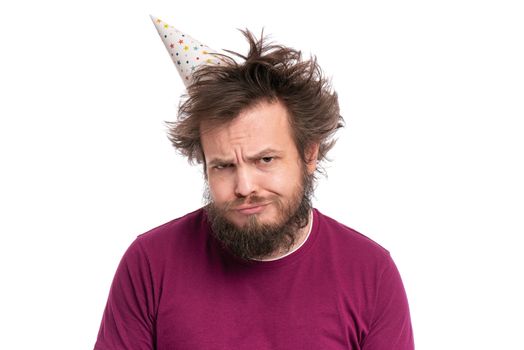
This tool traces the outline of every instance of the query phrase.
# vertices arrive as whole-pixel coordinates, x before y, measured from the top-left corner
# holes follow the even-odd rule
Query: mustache
[[[256,195],[252,195],[250,196],[241,198],[237,198],[234,200],[224,203],[223,208],[226,211],[233,210],[243,205],[257,204],[266,203],[278,202],[277,196],[272,196],[264,197]]]

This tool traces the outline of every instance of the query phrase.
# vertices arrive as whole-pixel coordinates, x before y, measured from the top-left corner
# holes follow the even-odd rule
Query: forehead
[[[290,128],[287,109],[283,106],[281,102],[266,102],[265,101],[257,104],[241,113],[231,121],[222,125],[216,125],[204,122],[201,126],[201,138],[202,146],[207,159],[211,156],[222,156],[227,155],[235,149],[240,147],[245,152],[258,152],[263,149],[270,148],[285,151],[295,147]]]

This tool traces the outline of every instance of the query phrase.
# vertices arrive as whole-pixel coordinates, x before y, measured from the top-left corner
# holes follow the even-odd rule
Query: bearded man
[[[311,200],[317,173],[322,172],[321,163],[334,144],[333,135],[343,124],[337,98],[314,59],[304,60],[299,52],[284,46],[268,44],[264,38],[257,39],[248,31],[243,32],[251,47],[246,57],[228,50],[231,56],[211,54],[208,48],[159,20],[153,19],[177,66],[192,61],[207,62],[198,66],[178,67],[187,87],[187,97],[180,107],[177,121],[170,124],[169,136],[175,148],[190,161],[202,164],[206,185],[204,207],[138,236],[126,252],[115,275],[96,344],[94,349],[320,349],[409,350],[414,348],[408,303],[399,273],[387,250],[368,238],[312,208]],[[198,52],[189,57],[187,52],[193,48]]]

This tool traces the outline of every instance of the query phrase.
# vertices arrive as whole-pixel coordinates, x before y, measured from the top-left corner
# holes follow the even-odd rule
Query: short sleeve
[[[385,267],[382,273],[378,285],[376,303],[374,309],[373,316],[369,332],[364,341],[362,350],[414,350],[414,345],[413,334],[408,303],[404,287],[398,270],[388,253]]]
[[[94,350],[128,349],[139,350],[149,350],[154,349],[154,337],[155,319],[153,289],[151,270],[146,256],[138,238],[133,242],[124,255],[118,267],[112,283]]]

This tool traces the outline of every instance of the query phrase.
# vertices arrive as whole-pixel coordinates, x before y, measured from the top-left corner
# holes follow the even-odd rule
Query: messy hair
[[[333,137],[337,129],[343,126],[344,121],[340,114],[337,94],[333,91],[329,82],[323,75],[315,57],[304,60],[300,51],[284,46],[268,43],[262,32],[259,40],[247,29],[242,31],[250,46],[247,56],[231,51],[227,52],[244,60],[238,64],[230,55],[219,55],[220,64],[200,66],[193,74],[193,81],[189,86],[184,101],[179,108],[177,121],[168,123],[168,136],[174,147],[192,163],[205,163],[201,140],[201,122],[210,122],[216,125],[223,125],[231,121],[241,113],[261,102],[281,102],[288,112],[290,127],[296,147],[304,162],[314,161],[306,158],[306,152],[311,145],[320,144],[317,162],[325,161],[328,152],[335,144]],[[317,165],[317,170],[322,172],[322,167]]]

